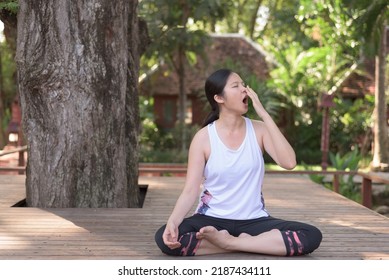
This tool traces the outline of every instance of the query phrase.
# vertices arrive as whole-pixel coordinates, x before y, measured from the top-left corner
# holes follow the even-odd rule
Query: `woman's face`
[[[225,106],[225,108],[239,112],[239,114],[243,114],[247,113],[248,107],[248,98],[246,86],[245,84],[238,74],[232,72],[227,81],[226,85],[224,88],[223,103]]]

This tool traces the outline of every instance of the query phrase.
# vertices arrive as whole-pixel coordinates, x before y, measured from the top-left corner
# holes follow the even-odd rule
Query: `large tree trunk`
[[[137,1],[118,0],[114,1],[108,0],[19,0],[17,58],[19,86],[23,116],[23,126],[28,145],[28,159],[26,179],[27,205],[34,207],[131,207],[130,203],[138,203],[138,199],[130,199],[129,194],[137,194],[137,165],[130,168],[126,165],[133,162],[128,157],[137,156],[136,135],[137,127],[127,127],[136,124],[126,116],[136,113],[135,102],[126,107],[126,102],[132,99],[126,93],[127,88],[128,46],[128,26],[129,12],[134,13],[135,9],[129,8],[137,5]],[[130,130],[134,133],[131,137],[125,134]],[[136,71],[130,71],[136,77]],[[134,76],[131,81],[137,80]]]
[[[376,57],[376,69],[375,74],[376,78],[375,95],[374,126],[374,149],[373,160],[371,164],[372,170],[379,171],[389,171],[389,156],[388,129],[386,107],[385,83],[386,61],[386,20],[381,27],[381,35],[379,51],[378,55]]]

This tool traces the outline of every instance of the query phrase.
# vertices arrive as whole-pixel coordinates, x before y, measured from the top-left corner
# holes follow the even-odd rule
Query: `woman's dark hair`
[[[218,119],[219,117],[219,105],[215,100],[213,96],[218,95],[222,96],[224,92],[224,88],[230,75],[231,75],[232,71],[228,69],[219,69],[210,75],[207,79],[205,83],[205,93],[208,101],[211,107],[211,111],[205,120],[202,126],[203,127],[207,126],[210,123]]]

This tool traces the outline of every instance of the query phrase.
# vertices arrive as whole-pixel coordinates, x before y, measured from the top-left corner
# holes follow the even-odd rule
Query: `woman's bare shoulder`
[[[258,144],[261,148],[263,152],[264,150],[263,138],[267,130],[263,121],[257,120],[253,120],[253,119],[251,120],[253,125],[254,130],[258,143]]]
[[[208,141],[209,137],[208,136],[208,131],[207,127],[204,127],[197,131],[192,140],[192,143],[196,142],[201,143],[204,141]]]
[[[264,125],[263,121],[260,120],[250,119],[252,123],[255,128],[258,127],[260,127]]]
[[[251,119],[251,121],[253,125],[253,127],[257,135],[262,135],[266,130],[266,128],[264,122],[260,120],[257,120]]]
[[[203,154],[206,159],[208,158],[210,151],[210,144],[207,127],[203,127],[205,128],[201,128],[194,136],[192,140],[190,149],[195,150],[200,153]]]

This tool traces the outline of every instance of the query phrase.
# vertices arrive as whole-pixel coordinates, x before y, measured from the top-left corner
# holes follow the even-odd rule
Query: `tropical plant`
[[[346,153],[345,155],[341,156],[340,153],[335,153],[337,154],[331,153],[329,154],[332,167],[333,167],[337,170],[352,171],[354,171],[358,169],[359,163],[362,158],[362,157],[359,153],[359,149],[356,147],[355,149]]]
[[[357,147],[355,149],[349,152],[342,156],[338,153],[334,154],[330,152],[329,156],[331,164],[336,170],[349,171],[356,171],[362,158]],[[350,174],[344,175],[339,176],[340,193],[345,196],[354,200],[360,199],[358,185],[354,181],[354,175]]]
[[[373,122],[372,118],[372,114],[374,106],[374,96],[366,95],[365,96],[353,101],[348,99],[345,99],[339,96],[333,100],[335,105],[331,110],[331,115],[330,119],[331,127],[331,131],[330,140],[331,138],[330,150],[339,152],[339,153],[343,154],[350,150],[353,146],[357,146],[359,148],[361,155],[366,156],[370,153],[371,149],[372,131],[371,127]]]
[[[357,171],[362,157],[357,147],[341,156],[340,152],[335,154],[330,152],[329,156],[332,168],[338,171]],[[339,190],[340,194],[350,199],[360,202],[360,195],[359,188],[358,184],[354,182],[355,175],[351,174],[347,174],[338,176]],[[333,190],[333,184],[326,180],[326,176],[322,174],[309,174],[309,178],[314,182],[318,184],[322,185],[329,189]],[[313,170],[311,166],[307,164],[303,163],[305,170]]]

